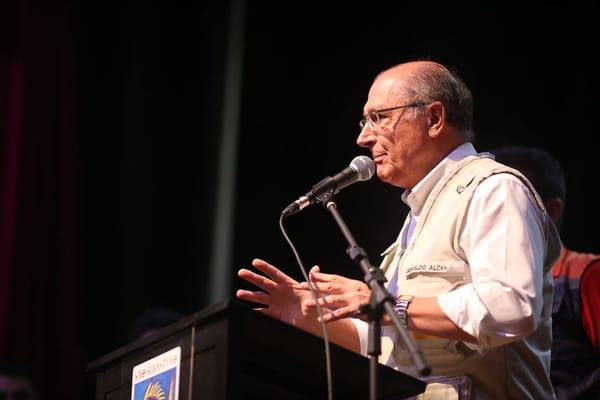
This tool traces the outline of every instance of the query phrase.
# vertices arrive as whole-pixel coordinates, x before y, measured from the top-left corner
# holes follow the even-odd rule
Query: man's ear
[[[437,101],[427,105],[427,109],[429,121],[429,135],[432,137],[437,137],[446,123],[446,116],[445,109],[442,103]]]
[[[556,225],[561,218],[564,210],[564,203],[562,199],[558,198],[551,198],[544,203],[547,211],[550,217]]]

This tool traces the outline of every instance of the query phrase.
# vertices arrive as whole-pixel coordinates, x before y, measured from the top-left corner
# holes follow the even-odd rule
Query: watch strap
[[[396,313],[399,317],[402,324],[407,329],[407,320],[408,318],[407,311],[410,304],[414,298],[414,296],[406,295],[401,295],[395,299],[394,310],[395,308]]]

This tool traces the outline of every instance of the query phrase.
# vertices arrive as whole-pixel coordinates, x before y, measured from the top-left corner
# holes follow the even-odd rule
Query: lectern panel
[[[96,381],[96,400],[131,400],[133,368],[177,347],[181,349],[181,364],[179,370],[179,400],[283,400],[308,400],[327,399],[328,395],[325,347],[323,339],[261,314],[235,299],[230,299],[214,305],[190,315],[148,337],[139,340],[113,352],[89,364],[88,373],[93,374]],[[370,364],[369,359],[330,343],[332,389],[334,399],[369,399],[369,388]],[[422,393],[425,389],[425,382],[379,364],[376,373],[379,379],[381,400],[402,399]]]

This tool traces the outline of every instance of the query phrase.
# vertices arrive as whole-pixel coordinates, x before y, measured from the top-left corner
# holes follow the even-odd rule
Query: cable
[[[321,322],[321,326],[323,334],[325,350],[327,379],[328,397],[329,400],[333,400],[333,388],[331,370],[331,362],[329,340],[327,327],[323,319],[323,315],[321,307],[318,301],[318,297],[311,283],[305,268],[297,251],[293,243],[287,234],[283,225],[283,215],[281,215],[279,221],[280,228],[284,237],[294,253],[297,262],[312,295],[316,303],[317,309]]]

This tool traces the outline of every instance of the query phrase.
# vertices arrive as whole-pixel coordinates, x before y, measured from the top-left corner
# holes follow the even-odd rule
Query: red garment
[[[582,323],[587,335],[597,351],[600,353],[600,259],[591,263],[585,270],[580,281],[580,290],[582,309]]]
[[[562,274],[566,274],[570,280],[575,280],[579,279],[579,291],[581,300],[582,318],[582,325],[587,335],[597,351],[600,355],[600,254],[586,253],[579,252],[563,247],[559,258],[553,266],[553,277],[555,280]]]

